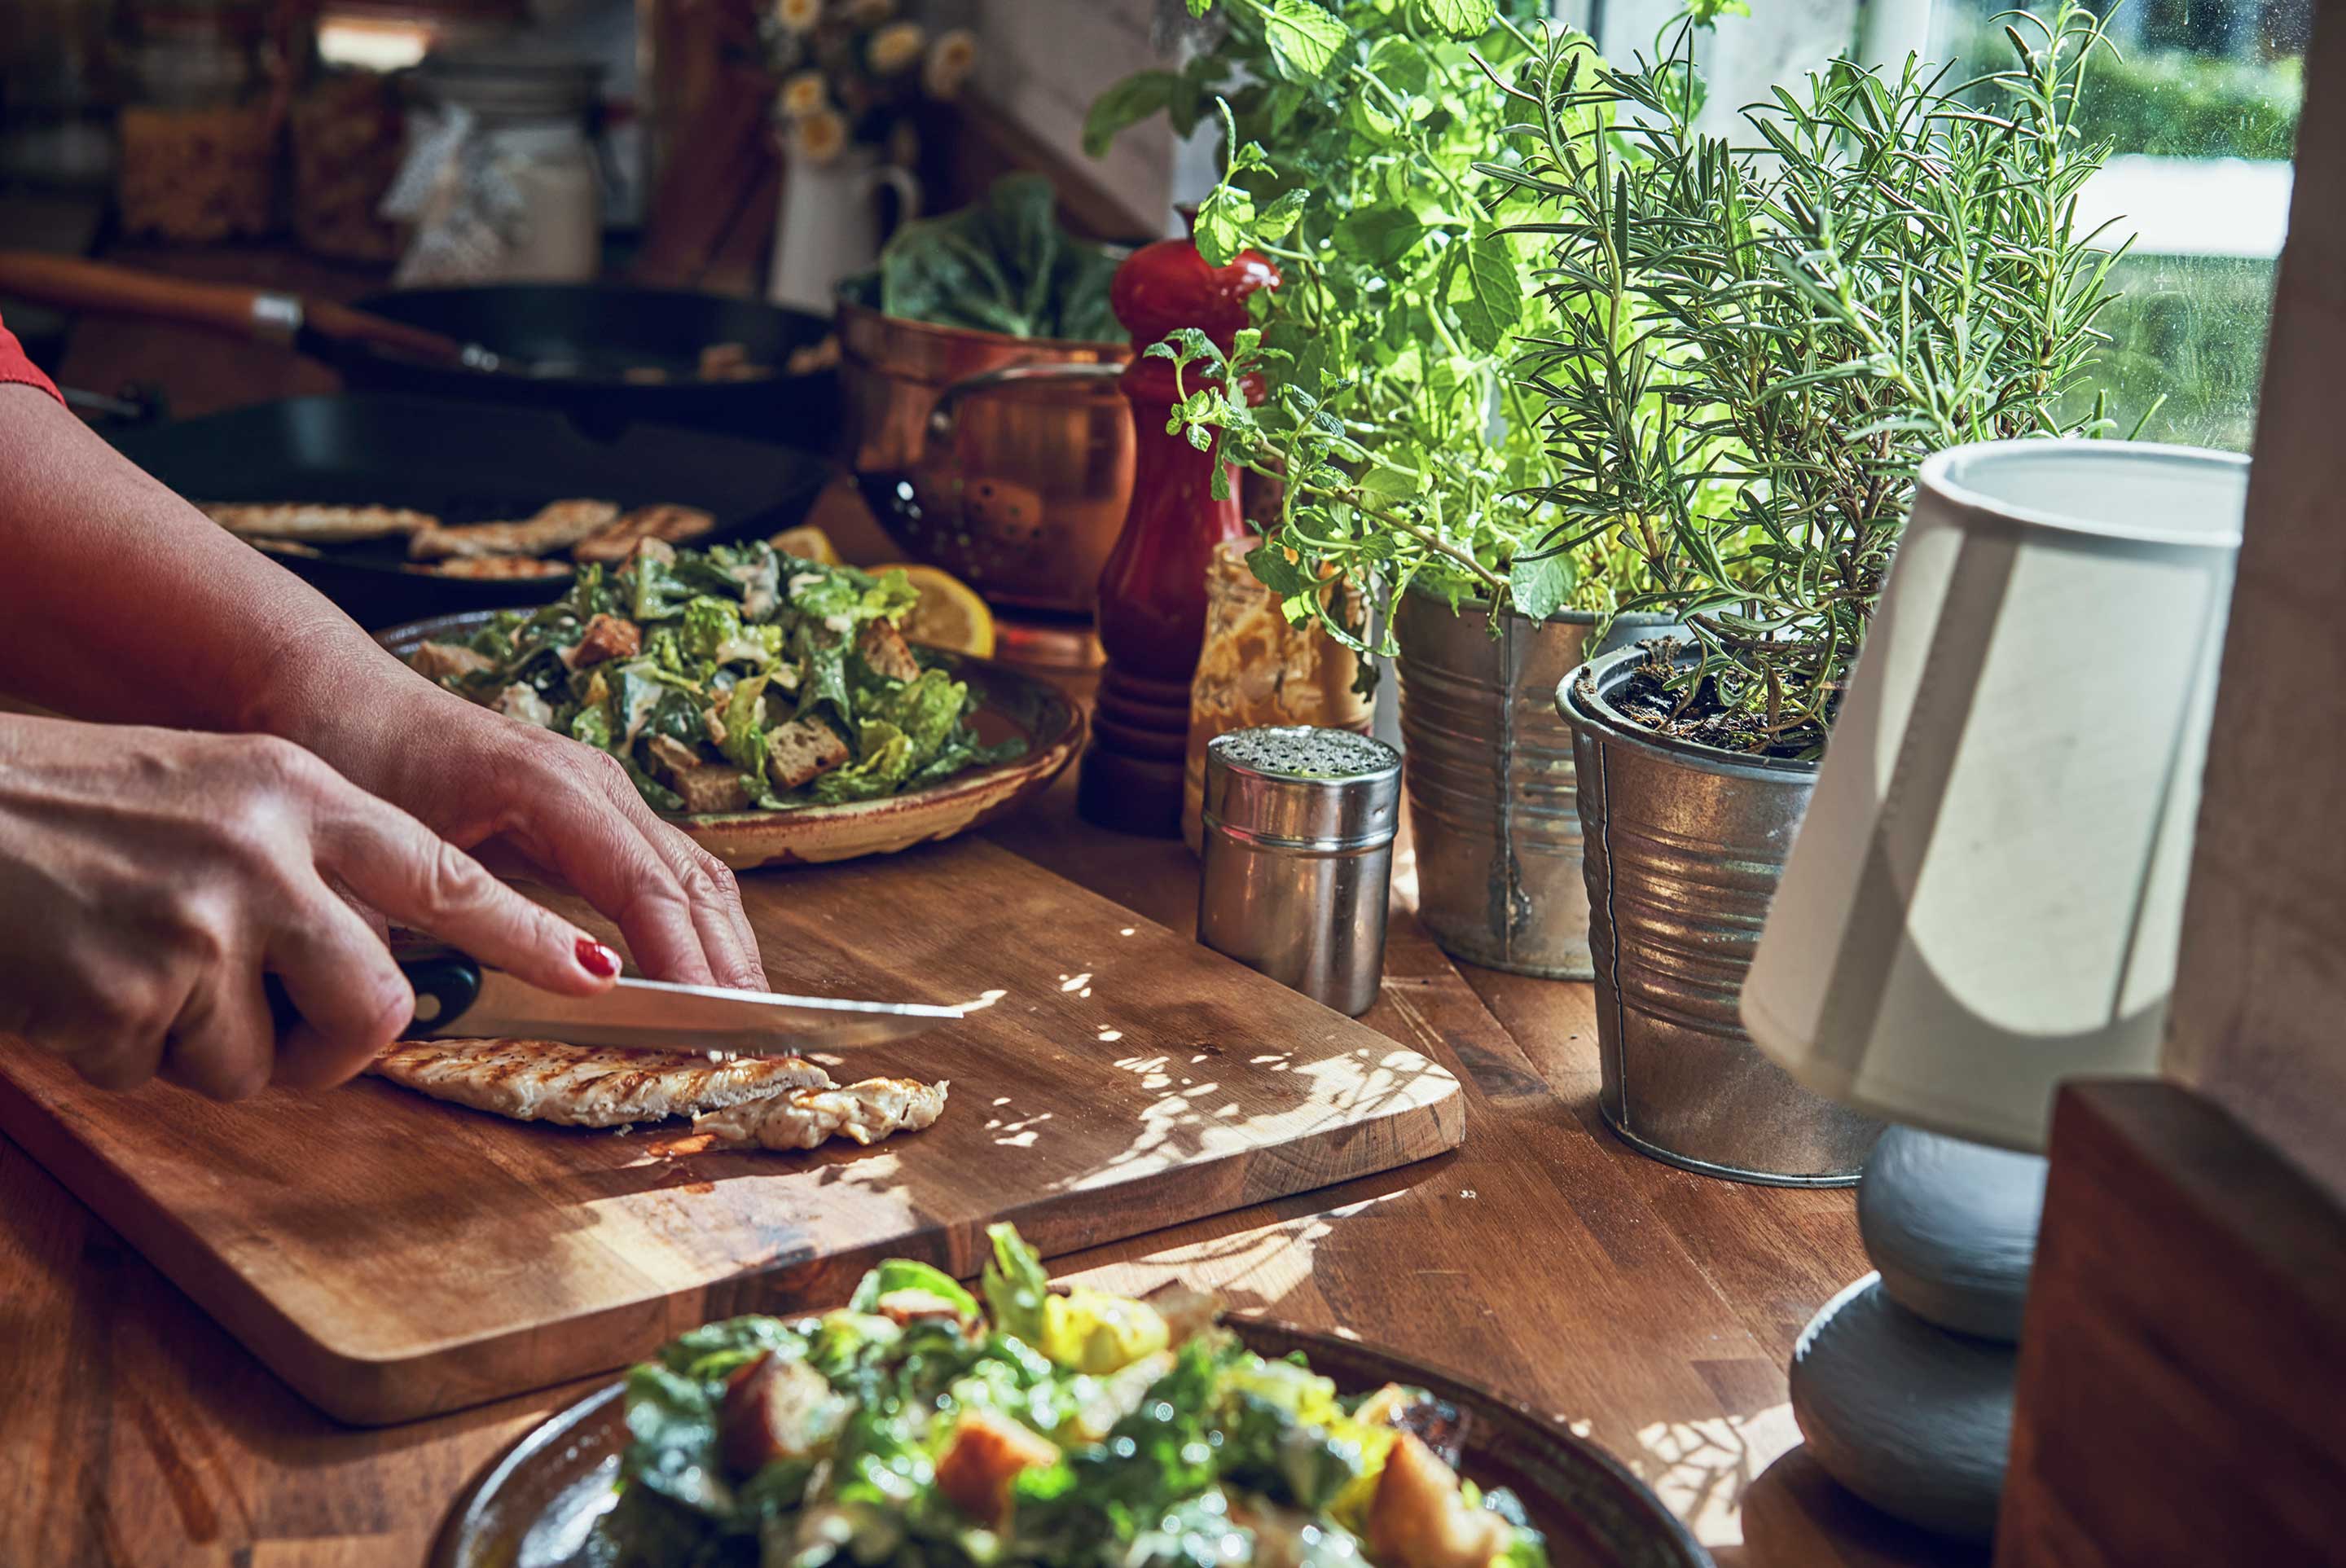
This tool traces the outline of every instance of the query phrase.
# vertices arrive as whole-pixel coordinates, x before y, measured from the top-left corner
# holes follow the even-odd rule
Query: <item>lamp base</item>
[[[1790,1406],[1812,1457],[1840,1483],[1882,1512],[1943,1534],[1983,1543],[1993,1539],[2010,1441],[2018,1349],[1940,1330],[1892,1301],[1876,1274],[1852,1284],[1813,1319],[1796,1345],[1790,1370]]]
[[[1868,1252],[1881,1270],[1844,1289],[1812,1319],[1796,1346],[1790,1373],[1792,1411],[1818,1463],[1849,1490],[1887,1513],[1941,1533],[1984,1543],[1993,1537],[2010,1442],[2018,1330],[2043,1200],[2045,1160],[1893,1125],[1868,1160],[1859,1194],[1860,1224]]]

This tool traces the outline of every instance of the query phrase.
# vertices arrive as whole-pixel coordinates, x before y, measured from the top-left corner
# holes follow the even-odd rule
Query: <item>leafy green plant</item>
[[[1096,150],[1122,127],[1162,111],[1178,132],[1218,114],[1225,129],[1225,174],[1196,214],[1198,245],[1217,264],[1249,246],[1273,259],[1284,275],[1231,361],[1195,332],[1151,350],[1176,360],[1184,392],[1175,425],[1243,470],[1284,483],[1280,514],[1252,564],[1297,621],[1314,617],[1355,648],[1364,642],[1342,608],[1361,599],[1322,591],[1328,575],[1377,583],[1383,598],[1420,583],[1458,602],[1472,596],[1542,618],[1570,603],[1607,605],[1619,580],[1601,550],[1544,551],[1535,547],[1559,519],[1537,496],[1556,474],[1537,427],[1539,403],[1506,372],[1515,334],[1543,328],[1552,309],[1535,284],[1539,242],[1506,232],[1489,209],[1506,188],[1479,168],[1511,160],[1508,105],[1482,84],[1476,56],[1503,68],[1535,58],[1533,39],[1479,0],[1189,0],[1226,30],[1219,43],[1180,71],[1147,72],[1109,88],[1093,106],[1086,138]],[[1229,390],[1252,380],[1265,388],[1260,408]]]
[[[903,224],[882,250],[876,271],[849,284],[859,297],[889,316],[1027,337],[1087,341],[1118,341],[1124,334],[1108,304],[1116,262],[1098,248],[1068,235],[1056,221],[1053,187],[1044,176],[1024,173],[996,179],[984,200],[946,216]]]
[[[1544,498],[1570,519],[1546,543],[1556,553],[1614,540],[1637,555],[1651,583],[1628,604],[1676,612],[1695,644],[1691,663],[1652,677],[1673,695],[1665,719],[1678,732],[1715,744],[1800,756],[1820,749],[1902,530],[1920,460],[1934,449],[1981,439],[2102,433],[2104,411],[2060,412],[2092,368],[2113,259],[2076,226],[2075,195],[2108,150],[2082,143],[2072,120],[2100,34],[2093,14],[2065,0],[2050,19],[2007,13],[2013,66],[1967,85],[1910,60],[1892,73],[1841,60],[1745,114],[1754,142],[1739,148],[1693,129],[1701,97],[1686,26],[1661,58],[1613,68],[1569,36],[1546,37],[1531,84],[1494,63],[1488,76],[1527,115],[1528,156],[1483,171],[1518,188],[1535,209],[1514,232],[1540,238],[1551,324],[1529,332],[1519,372],[1544,403],[1540,428],[1557,464]],[[1988,89],[1994,107],[1973,108],[1959,95],[1971,85]]]

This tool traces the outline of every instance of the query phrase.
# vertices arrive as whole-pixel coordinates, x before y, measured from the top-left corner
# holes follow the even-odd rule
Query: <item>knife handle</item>
[[[399,967],[416,993],[415,1012],[399,1036],[443,1034],[478,998],[482,982],[481,968],[473,959],[460,953],[445,952],[399,961]],[[278,1036],[282,1037],[300,1019],[299,1012],[277,974],[264,974],[264,989]]]

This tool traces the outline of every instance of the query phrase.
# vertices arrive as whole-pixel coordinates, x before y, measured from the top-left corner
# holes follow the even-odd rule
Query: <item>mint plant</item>
[[[1219,114],[1225,132],[1225,173],[1195,218],[1199,249],[1218,264],[1249,246],[1275,260],[1286,280],[1275,293],[1256,296],[1259,319],[1229,363],[1201,334],[1183,334],[1150,351],[1176,360],[1186,394],[1175,418],[1191,440],[1252,473],[1285,482],[1280,515],[1252,563],[1297,622],[1316,618],[1351,647],[1365,645],[1325,581],[1341,575],[1386,598],[1419,584],[1459,603],[1471,596],[1541,619],[1569,604],[1608,606],[1633,555],[1597,544],[1565,550],[1540,547],[1565,518],[1542,495],[1559,477],[1539,429],[1542,400],[1508,372],[1518,334],[1549,331],[1556,304],[1535,285],[1542,240],[1509,232],[1492,209],[1509,188],[1484,168],[1515,163],[1509,102],[1486,86],[1476,60],[1502,72],[1536,65],[1537,44],[1483,0],[1189,0],[1227,28],[1219,43],[1180,71],[1146,72],[1106,91],[1093,107],[1087,136],[1096,148],[1123,126],[1164,111],[1179,132]],[[1267,389],[1260,408],[1228,391],[1250,375]]]

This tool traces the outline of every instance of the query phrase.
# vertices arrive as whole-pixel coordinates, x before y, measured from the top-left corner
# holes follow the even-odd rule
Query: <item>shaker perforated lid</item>
[[[1206,826],[1261,841],[1319,849],[1357,848],[1388,843],[1396,832],[1402,758],[1391,746],[1350,730],[1293,725],[1245,729],[1217,737],[1207,748],[1204,811]]]

